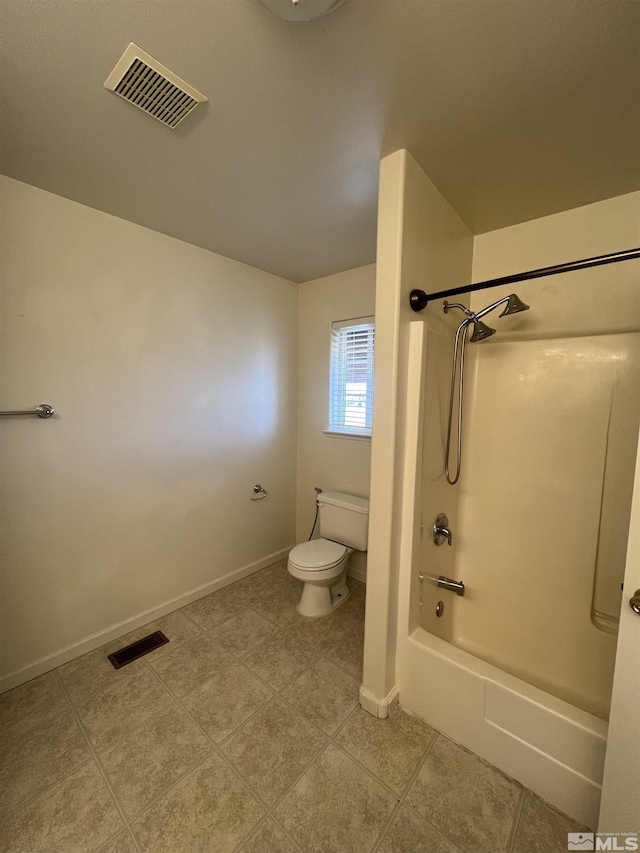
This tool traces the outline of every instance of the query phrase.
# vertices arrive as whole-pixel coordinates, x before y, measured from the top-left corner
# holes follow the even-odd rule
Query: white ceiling
[[[2,39],[2,123],[0,172],[181,239],[300,282],[374,261],[378,158],[401,147],[408,148],[474,233],[479,233],[640,188],[640,4],[635,0],[349,0],[332,14],[309,23],[286,23],[252,0],[3,0],[0,12]],[[210,98],[173,132],[103,88],[103,81],[131,40]]]

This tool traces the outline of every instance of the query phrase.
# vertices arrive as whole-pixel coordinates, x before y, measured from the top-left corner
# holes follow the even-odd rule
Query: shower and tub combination
[[[640,411],[640,316],[630,276],[624,274],[612,297],[603,301],[602,276],[577,270],[561,284],[518,283],[518,295],[499,284],[491,305],[478,293],[463,294],[460,302],[443,301],[443,293],[433,296],[421,323],[411,323],[408,344],[408,419],[404,469],[407,500],[413,502],[413,531],[407,522],[402,534],[409,567],[400,573],[400,626],[408,625],[408,636],[399,640],[397,681],[402,704],[531,788],[565,812],[593,828],[597,822],[627,542]],[[487,323],[489,314],[501,308],[498,334]]]

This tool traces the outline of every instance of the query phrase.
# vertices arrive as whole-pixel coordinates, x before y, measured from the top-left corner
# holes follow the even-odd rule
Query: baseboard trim
[[[0,678],[0,694],[12,689],[99,647],[104,644],[182,607],[206,595],[254,573],[286,557],[293,546],[289,546],[233,571],[158,606],[144,611],[134,616],[119,622],[66,647],[24,666],[19,669]]]
[[[347,572],[347,576],[353,578],[366,584],[366,569],[355,569],[349,568]]]
[[[378,718],[385,719],[390,715],[394,707],[398,704],[399,696],[397,685],[383,698],[377,697],[360,685],[359,694],[359,699],[361,707],[369,713]]]

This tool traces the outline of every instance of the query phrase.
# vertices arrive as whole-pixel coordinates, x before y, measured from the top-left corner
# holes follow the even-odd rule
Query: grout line
[[[279,698],[277,694],[272,694],[269,698],[264,701],[250,716],[245,719],[220,741],[215,743],[217,747],[221,752],[223,747],[251,721],[261,713],[265,711],[278,698]]]
[[[324,731],[314,722],[303,714],[281,693],[276,693],[276,697],[286,704],[296,715],[306,723],[314,728],[326,738],[331,739],[331,735],[329,735]],[[240,663],[253,675],[261,681],[264,685],[269,686],[267,682],[254,673],[251,672],[242,661],[237,661]],[[314,665],[318,661],[315,661],[307,667],[294,681],[306,674]],[[293,682],[290,682],[284,690],[289,688]]]
[[[408,783],[406,788],[403,792],[401,798],[404,803],[414,782],[427,759],[440,733],[434,729],[434,734],[426,750],[424,755],[418,764]]]
[[[422,823],[428,826],[434,833],[445,841],[454,851],[458,852],[458,847],[450,840],[448,836],[438,829],[428,820],[416,811],[411,805],[407,803],[407,798],[412,787],[417,777],[433,747],[438,737],[441,733],[432,727],[434,734],[424,755],[411,775],[407,784],[401,796],[401,807],[404,806]]]
[[[407,796],[412,786],[427,758],[437,738],[438,734],[437,730],[433,730],[433,734],[422,757],[418,763],[415,769],[410,776],[405,786],[401,792],[400,797],[403,802]]]
[[[86,759],[48,786],[37,793],[20,802],[15,806],[4,812],[0,821],[0,825],[4,824],[10,818],[22,810],[33,804],[37,800],[49,792],[59,784],[64,781],[69,777],[94,761],[92,754]]]
[[[171,613],[179,613],[183,616],[202,633],[204,630],[195,620],[186,613],[184,608],[180,608],[179,610],[175,611],[171,611]],[[195,599],[198,600],[200,599]],[[166,614],[169,615],[171,614]]]
[[[335,660],[329,657],[325,653],[324,657],[328,662],[339,668],[346,674],[358,681],[359,687],[362,682],[362,672],[357,675],[352,672]]]
[[[234,847],[232,853],[241,853],[245,846],[247,844],[256,836],[262,826],[270,819],[270,815],[267,813],[258,823],[247,838],[242,841]]]
[[[513,851],[517,835],[517,832],[519,823],[523,809],[526,795],[526,791],[522,788],[521,793],[520,800],[517,807],[514,820],[510,832],[509,839],[507,845],[507,851]]]
[[[402,806],[401,800],[397,800],[397,801],[391,812],[390,818],[386,821],[370,849],[370,851],[377,851],[382,841]]]
[[[337,738],[341,731],[347,726],[351,719],[355,717],[361,709],[358,701],[356,707],[350,712],[342,723],[341,722],[330,737],[333,742]]]
[[[197,766],[214,752],[218,755],[247,789],[265,811],[269,814],[271,811],[225,755],[220,748],[225,741],[231,737],[245,725],[248,720],[241,725],[218,746],[207,734],[193,717],[189,711],[182,703],[179,697],[163,682],[164,685],[185,713],[209,742],[214,749],[199,762],[182,776],[181,779],[195,770]],[[136,817],[136,820],[150,808],[156,802],[167,794],[180,780],[177,781]],[[277,695],[273,694],[271,698],[258,709],[251,717],[255,716],[271,704],[277,699]],[[243,840],[244,845],[247,839]]]
[[[379,785],[397,801],[397,803],[401,803],[402,801],[401,797],[385,782],[377,776],[357,759],[355,758],[349,753],[339,744],[332,741],[331,744],[335,749],[339,751],[344,755],[374,781]]]
[[[252,671],[248,666],[242,657],[234,656],[235,661],[242,666],[251,675],[256,678],[278,696],[291,707],[294,708],[282,694],[283,691],[309,671],[318,661],[321,655],[318,655],[302,670],[296,675],[280,690],[275,690],[267,680],[257,673]]]
[[[109,840],[96,851],[96,853],[101,853],[123,832],[127,832],[132,839],[134,843],[134,847],[138,850],[138,846],[129,825],[123,828],[121,827]]]
[[[118,745],[128,737],[139,732],[140,729],[147,726],[152,722],[170,710],[176,703],[172,702],[147,718],[133,729],[128,731],[110,743],[106,747],[99,749],[95,749],[97,755],[102,756],[113,747]]]
[[[76,705],[82,705],[89,699],[94,699],[100,696],[116,685],[118,681],[103,686],[97,685],[95,691],[88,695],[72,698],[72,691],[66,686],[62,677],[59,672],[66,664],[61,667],[56,667],[52,672],[56,673],[59,683],[62,687],[68,702],[75,711]],[[143,668],[135,665],[144,663],[143,659],[137,659],[129,664],[131,671],[127,672],[127,668],[122,668],[122,670],[118,670],[120,683],[130,680],[133,677]],[[99,647],[86,655],[94,654],[105,647]],[[112,644],[104,644],[109,647]],[[76,661],[82,658],[77,658]],[[109,663],[110,668],[112,663]]]
[[[203,763],[218,751],[214,748],[205,755],[175,781],[162,793],[146,806],[132,818],[128,825],[135,839],[135,834],[133,830],[132,825],[137,822],[164,797],[189,775],[193,772]]]
[[[289,623],[285,626],[280,626],[279,634],[287,634],[289,638],[293,640],[299,645],[312,652],[317,656],[321,655],[322,653],[306,642],[296,637],[291,630],[291,623]],[[278,635],[274,634],[262,641],[256,646],[238,656],[240,658],[244,658],[268,642],[273,640]]]
[[[286,829],[278,820],[275,815],[276,814],[270,813],[270,818],[283,833],[285,836],[291,843],[294,847],[296,851],[300,851],[300,853],[304,853]]]
[[[313,756],[309,762],[297,776],[292,783],[276,801],[271,807],[262,799],[261,795],[257,793],[249,782],[243,776],[241,772],[221,750],[220,752],[221,756],[251,793],[270,816],[280,804],[290,793],[297,783],[330,744],[327,740]]]
[[[129,823],[117,797],[111,785],[104,769],[94,748],[90,741],[86,731],[74,707],[73,711],[76,721],[82,732],[100,773],[109,792],[120,814],[125,826],[129,828]],[[64,686],[56,670],[57,677],[62,689],[66,693]],[[137,843],[137,840],[134,836],[134,843],[139,853],[140,849]]]

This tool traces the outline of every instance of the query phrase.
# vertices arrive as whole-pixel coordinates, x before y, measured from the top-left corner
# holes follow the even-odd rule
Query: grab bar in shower
[[[54,408],[46,404],[40,404],[33,410],[9,411],[0,411],[0,416],[20,416],[27,415],[36,416],[42,418],[50,418],[54,413]]]

